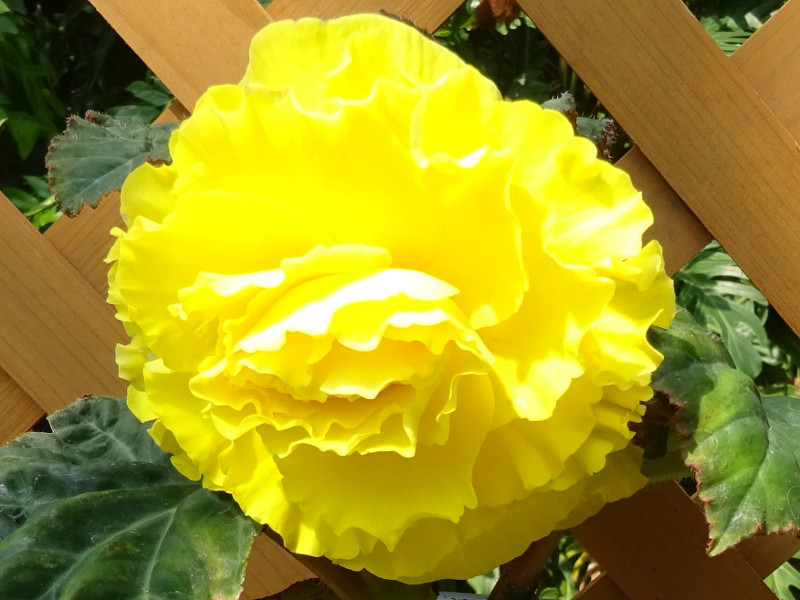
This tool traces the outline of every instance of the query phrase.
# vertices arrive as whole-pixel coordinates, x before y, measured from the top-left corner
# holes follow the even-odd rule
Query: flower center
[[[446,442],[450,415],[455,410],[457,382],[463,375],[486,373],[493,359],[455,301],[458,289],[418,270],[390,268],[388,252],[370,247],[349,245],[314,249],[304,257],[283,262],[280,269],[244,276],[205,275],[181,295],[183,310],[189,317],[213,303],[220,337],[215,354],[203,361],[191,382],[192,393],[209,401],[211,414],[222,423],[220,431],[232,438],[241,435],[242,423],[248,419],[251,426],[268,423],[267,441],[278,455],[288,452],[297,444],[304,443],[341,454],[390,451],[413,456],[418,443],[432,445]],[[239,422],[235,431],[225,431],[226,422]]]

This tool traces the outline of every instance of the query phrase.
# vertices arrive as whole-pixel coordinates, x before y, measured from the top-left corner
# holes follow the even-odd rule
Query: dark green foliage
[[[583,95],[576,95],[579,90],[570,88],[572,73],[553,48],[528,18],[522,15],[507,25],[501,25],[495,28],[480,28],[476,27],[475,2],[466,2],[434,34],[436,39],[478,69],[486,76],[494,81],[504,96],[511,99],[526,98],[540,103],[566,91],[572,92],[580,105]]]
[[[134,97],[137,103],[113,107],[107,110],[110,115],[118,118],[135,119],[147,124],[152,123],[174,99],[168,89],[153,74],[148,74],[144,80],[134,81],[124,88]]]
[[[539,583],[539,598],[546,599],[568,600],[578,593],[580,585],[584,580],[591,561],[590,557],[578,541],[570,533],[564,533],[559,541],[557,549],[550,558]]]
[[[726,54],[731,54],[743,43],[777,10],[783,5],[784,0],[684,0],[687,5],[698,18],[703,26]]]
[[[434,34],[436,40],[474,66],[495,83],[504,97],[511,100],[526,99],[542,104],[564,94],[571,99],[571,109],[575,114],[571,118],[579,134],[587,136],[600,146],[601,154],[607,158],[618,157],[630,144],[625,135],[618,132],[598,100],[524,13],[506,23],[498,23],[495,27],[480,23],[476,16],[477,2],[466,2]]]
[[[39,226],[45,226],[56,217],[53,201],[34,180],[44,180],[44,157],[51,139],[62,130],[67,117],[94,108],[106,109],[120,105],[144,105],[154,108],[156,97],[151,94],[145,102],[142,98],[143,86],[156,86],[144,65],[86,0],[0,0],[0,189]],[[157,114],[151,109],[146,115]]]
[[[187,480],[171,466],[168,456],[155,446],[141,423],[128,411],[122,398],[94,398],[80,401],[49,417],[53,433],[29,433],[0,449],[0,597],[4,600],[109,600],[139,600],[143,598],[169,598],[175,600],[235,600],[239,595],[245,560],[258,528],[229,497],[203,489],[199,483]]]
[[[702,325],[721,336],[737,367],[753,378],[758,376],[762,368],[762,361],[771,361],[769,342],[764,325],[768,302],[731,258],[716,242],[712,242],[675,275],[678,294],[678,303],[689,310]]]
[[[721,336],[737,368],[752,377],[756,377],[761,388],[768,393],[798,394],[791,381],[797,376],[800,363],[800,341],[734,261],[716,242],[712,242],[675,275],[678,304],[686,308],[701,325]]]

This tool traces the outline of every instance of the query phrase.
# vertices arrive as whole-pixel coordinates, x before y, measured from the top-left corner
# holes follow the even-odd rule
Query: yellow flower
[[[593,144],[574,135],[565,117],[529,102],[504,102],[494,85],[450,53],[405,25],[377,16],[355,16],[325,23],[313,19],[272,24],[255,37],[243,82],[209,89],[171,140],[172,165],[144,165],[128,177],[121,195],[126,231],[115,230],[109,296],[132,339],[118,350],[119,371],[129,382],[129,406],[142,421],[155,419],[151,433],[182,473],[233,495],[247,514],[277,531],[292,551],[328,557],[345,566],[408,582],[474,576],[516,556],[533,540],[588,517],[604,503],[629,495],[645,483],[627,424],[639,419],[640,403],[651,395],[650,377],[661,358],[644,337],[650,324],[668,326],[675,301],[658,244],[640,242],[653,217],[625,173],[597,159]]]

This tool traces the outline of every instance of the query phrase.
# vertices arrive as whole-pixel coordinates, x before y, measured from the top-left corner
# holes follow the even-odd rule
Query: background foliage
[[[51,139],[63,129],[66,118],[74,114],[82,114],[90,108],[101,108],[107,111],[152,121],[172,97],[86,0],[0,0],[0,189],[40,228],[56,219],[56,207],[45,182],[44,157]]]

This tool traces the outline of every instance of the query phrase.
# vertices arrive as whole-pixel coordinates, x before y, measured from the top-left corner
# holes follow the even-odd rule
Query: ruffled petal
[[[132,341],[116,349],[120,373],[129,383],[129,406],[141,420],[154,420],[150,433],[184,475],[231,494],[247,514],[277,530],[290,550],[328,557],[345,566],[408,582],[471,577],[509,560],[550,531],[571,525],[644,485],[629,425],[639,420],[660,355],[646,341],[648,327],[669,325],[675,300],[658,245],[640,240],[653,217],[626,174],[598,159],[592,143],[576,137],[565,117],[527,102],[504,102],[493,84],[425,36],[389,18],[361,15],[324,23],[312,19],[271,25],[253,39],[250,65],[241,84],[211,87],[170,140],[171,165],[144,165],[130,176],[121,193],[124,224],[109,255],[109,298]]]

